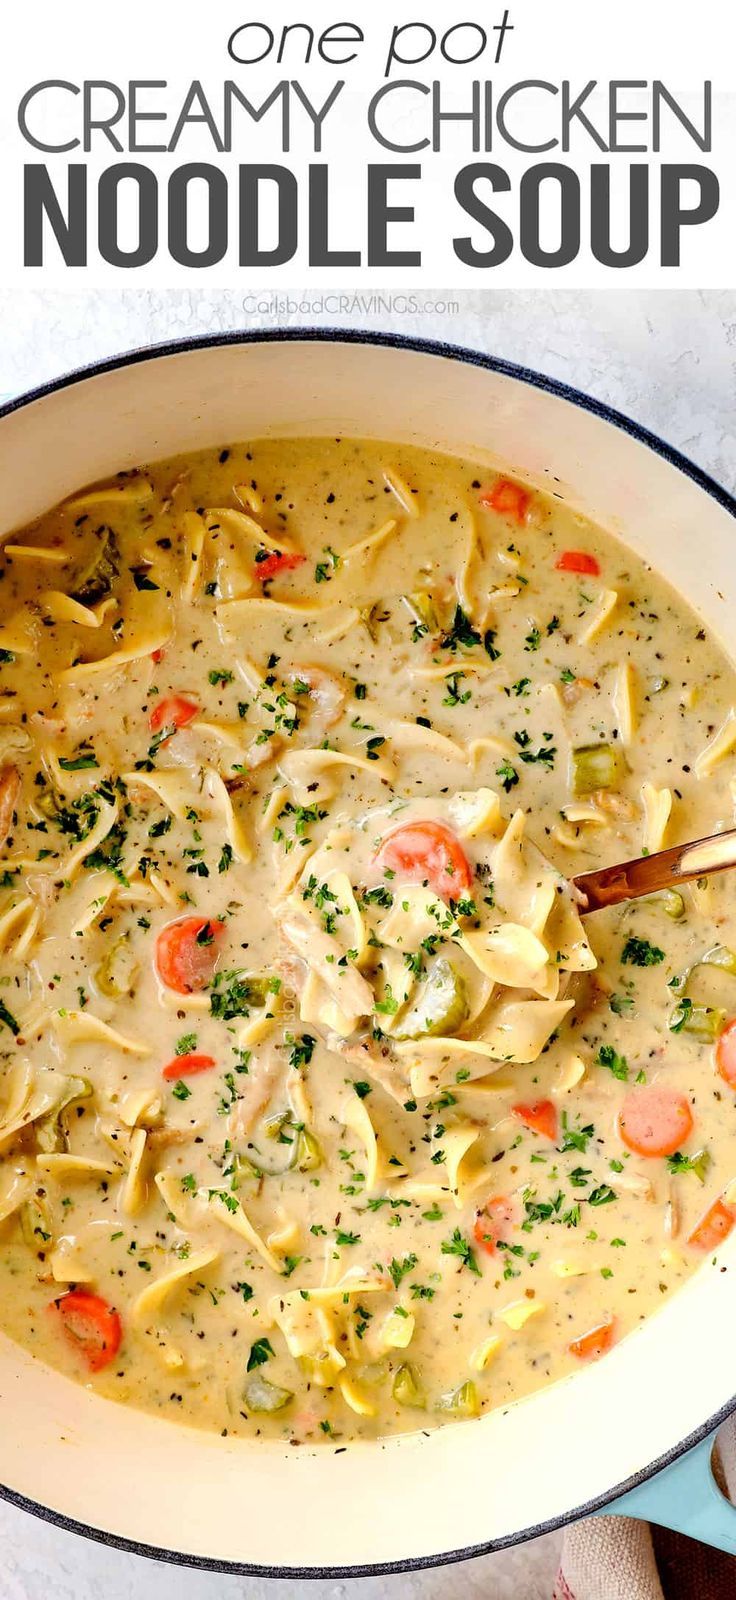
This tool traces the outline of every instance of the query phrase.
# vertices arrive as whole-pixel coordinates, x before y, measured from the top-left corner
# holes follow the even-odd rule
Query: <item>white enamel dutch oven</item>
[[[512,1407],[429,1433],[337,1450],[220,1439],[103,1401],[0,1337],[0,1483],[8,1500],[92,1537],[165,1559],[281,1575],[331,1575],[405,1569],[483,1553],[599,1509],[629,1491],[618,1507],[682,1525],[736,1551],[730,1507],[720,1507],[702,1455],[709,1436],[734,1405],[734,1328],[736,1324],[736,1233],[715,1266],[707,1261],[680,1293],[602,1361]],[[289,331],[208,339],[131,354],[61,380],[0,409],[0,531],[6,532],[85,483],[154,458],[263,434],[372,435],[473,456],[555,492],[621,537],[676,585],[729,649],[736,627],[735,501],[689,462],[622,416],[534,373],[455,348],[364,333]]]

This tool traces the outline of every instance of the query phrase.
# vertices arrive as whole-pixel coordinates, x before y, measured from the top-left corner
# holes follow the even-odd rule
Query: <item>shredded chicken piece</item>
[[[37,874],[29,873],[26,878],[27,888],[37,903],[45,912],[57,900],[59,891],[50,874],[39,873]]]
[[[198,1132],[202,1131],[201,1126],[191,1125],[186,1128],[180,1129],[169,1127],[154,1128],[147,1132],[148,1145],[151,1150],[164,1150],[171,1147],[191,1144]]]
[[[309,666],[296,668],[287,675],[285,682],[290,685],[298,703],[303,697],[297,686],[306,684],[308,691],[308,697],[314,708],[314,714],[309,721],[313,732],[319,727],[325,732],[337,722],[342,714],[347,692],[345,686],[335,675],[320,667]]]
[[[335,939],[318,929],[308,917],[298,912],[289,912],[279,919],[281,932],[292,948],[325,983],[346,1015],[361,1017],[371,1015],[374,1004],[374,994],[364,977],[352,966],[339,966],[337,959],[343,954]]]
[[[679,1232],[680,1226],[680,1217],[679,1206],[677,1200],[671,1196],[665,1206],[663,1225],[663,1229],[665,1236],[669,1239],[675,1238]]]
[[[631,800],[619,793],[607,790],[598,790],[589,796],[590,801],[601,810],[622,820],[633,820],[637,815],[637,808]]]
[[[260,742],[256,739],[251,742],[244,752],[244,762],[250,770],[255,770],[266,764],[277,757],[283,747],[283,740],[276,735]]]
[[[360,1068],[385,1090],[400,1106],[405,1104],[409,1090],[406,1078],[374,1042],[369,1040],[347,1042],[335,1033],[328,1033],[325,1041],[328,1049]]]
[[[584,695],[595,687],[593,680],[583,677],[575,678],[573,682],[564,684],[561,690],[561,696],[565,705],[572,708]]]
[[[242,1093],[227,1118],[228,1137],[235,1142],[247,1138],[258,1118],[267,1106],[283,1068],[283,1063],[274,1052],[252,1057]]]
[[[0,771],[0,848],[4,847],[13,825],[13,816],[20,792],[21,786],[21,779],[18,770],[13,766],[5,766]]]

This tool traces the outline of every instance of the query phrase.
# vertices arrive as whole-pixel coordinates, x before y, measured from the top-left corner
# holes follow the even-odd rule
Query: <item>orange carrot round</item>
[[[736,1089],[736,1016],[726,1024],[716,1043],[715,1054],[716,1066],[720,1075],[730,1087]]]
[[[181,1078],[198,1075],[211,1069],[216,1065],[215,1059],[207,1054],[193,1053],[186,1053],[172,1059],[162,1070],[162,1077],[168,1081],[177,1080]]]
[[[512,1105],[511,1110],[513,1115],[528,1128],[556,1143],[558,1135],[558,1120],[556,1108],[552,1101],[543,1099],[531,1103]]]
[[[273,551],[263,556],[263,560],[256,560],[255,575],[259,581],[266,582],[283,572],[295,570],[306,561],[306,557],[303,553],[278,551]]]
[[[600,576],[600,565],[596,557],[586,552],[573,550],[568,550],[561,553],[555,564],[557,570],[581,575]]]
[[[499,1242],[505,1239],[514,1215],[513,1202],[507,1196],[491,1196],[485,1203],[482,1209],[477,1212],[473,1231],[476,1243],[489,1254],[493,1255]]]
[[[431,820],[419,820],[398,827],[386,836],[374,858],[376,864],[382,869],[389,869],[403,882],[426,882],[440,898],[458,900],[470,890],[473,872],[457,838],[444,824]]]
[[[186,994],[203,990],[212,979],[218,952],[218,942],[224,928],[224,922],[189,915],[167,924],[157,936],[155,951],[155,963],[158,974],[165,986],[179,993]]]
[[[479,496],[479,502],[484,508],[493,510],[520,525],[524,523],[531,500],[531,493],[520,485],[502,477],[496,483],[491,490],[483,490]]]
[[[664,1084],[634,1087],[626,1096],[618,1116],[618,1130],[625,1145],[633,1152],[648,1157],[668,1156],[678,1150],[692,1132],[693,1116],[686,1097]]]
[[[569,1353],[581,1360],[596,1360],[609,1351],[614,1341],[615,1327],[615,1319],[610,1318],[592,1328],[582,1335],[571,1341],[568,1347]]]
[[[105,1300],[90,1291],[79,1288],[72,1291],[54,1303],[52,1309],[58,1310],[65,1336],[72,1345],[83,1357],[90,1371],[97,1372],[109,1365],[116,1357],[122,1340],[122,1327],[119,1315]]]
[[[166,743],[173,733],[184,727],[198,715],[200,708],[196,702],[184,696],[176,694],[162,698],[156,705],[149,718],[150,729],[154,733],[170,730],[160,742]]]
[[[736,1212],[720,1196],[703,1215],[689,1236],[688,1243],[696,1248],[709,1253],[716,1249],[730,1233],[736,1219]]]

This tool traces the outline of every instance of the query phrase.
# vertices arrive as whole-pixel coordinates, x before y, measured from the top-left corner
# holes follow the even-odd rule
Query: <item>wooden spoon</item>
[[[582,915],[626,901],[677,888],[680,884],[731,868],[736,867],[736,828],[615,865],[575,876],[572,882],[580,898],[578,909]]]

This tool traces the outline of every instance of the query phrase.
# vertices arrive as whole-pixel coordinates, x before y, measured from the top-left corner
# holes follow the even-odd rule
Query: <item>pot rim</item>
[[[0,421],[49,396],[96,377],[147,362],[206,349],[265,343],[339,343],[390,348],[455,361],[509,377],[574,405],[626,433],[690,479],[736,519],[736,496],[661,436],[610,405],[569,384],[518,363],[474,349],[427,337],[351,327],[307,326],[235,330],[191,336],[144,346],[75,368],[60,377],[36,386],[0,405]],[[426,1570],[473,1559],[527,1542],[601,1510],[627,1492],[646,1483],[716,1431],[736,1410],[735,1396],[686,1437],[647,1466],[604,1493],[547,1520],[511,1534],[455,1550],[387,1562],[305,1568],[232,1561],[149,1545],[73,1519],[0,1484],[0,1499],[52,1525],[112,1549],[179,1566],[225,1574],[309,1580],[375,1576]]]

